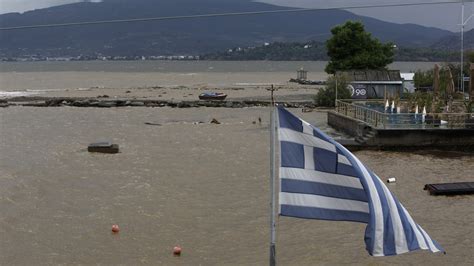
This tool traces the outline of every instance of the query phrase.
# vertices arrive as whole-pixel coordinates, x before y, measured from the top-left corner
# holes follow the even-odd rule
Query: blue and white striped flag
[[[280,215],[313,219],[361,222],[367,224],[365,235],[366,248],[371,256],[381,256],[396,255],[419,249],[431,250],[433,252],[443,251],[441,247],[415,222],[407,211],[385,185],[378,176],[360,162],[352,153],[316,128],[295,116],[283,108],[278,106],[279,125],[278,130],[281,157],[280,166],[280,191],[279,195]]]

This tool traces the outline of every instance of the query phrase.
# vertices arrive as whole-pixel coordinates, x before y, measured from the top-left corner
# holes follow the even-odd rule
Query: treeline
[[[240,47],[233,48],[226,51],[219,52],[202,55],[200,58],[206,60],[234,60],[238,61],[251,60],[288,61],[314,61],[319,60],[326,61],[329,59],[325,43],[321,42],[312,41],[306,43],[292,42],[288,43],[278,42],[262,45],[264,46],[242,48]],[[395,47],[395,61],[429,61],[450,62],[459,60],[459,51],[442,50],[431,48],[419,48]]]
[[[257,47],[251,47],[243,48],[239,47],[227,50],[227,51],[208,54],[200,57],[201,59],[208,60],[263,60],[286,61],[305,61],[328,60],[325,44],[324,43],[312,41],[307,43],[287,42],[289,43],[277,42]]]

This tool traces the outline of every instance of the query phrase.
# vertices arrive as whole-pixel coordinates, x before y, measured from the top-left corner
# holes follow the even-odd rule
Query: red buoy
[[[173,254],[176,256],[180,256],[181,254],[182,248],[178,246],[175,246],[173,249]]]
[[[118,225],[114,224],[113,226],[112,224],[112,232],[116,233],[120,232],[118,231],[120,230]]]

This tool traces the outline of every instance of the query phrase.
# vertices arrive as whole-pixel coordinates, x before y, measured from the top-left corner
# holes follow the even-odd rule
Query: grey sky
[[[460,31],[461,15],[461,3],[454,3],[452,4],[426,5],[420,6],[399,7],[379,8],[356,9],[348,10],[354,13],[362,15],[374,17],[383,20],[398,23],[412,23],[446,29],[453,31]],[[372,4],[379,5],[401,3],[418,3],[451,1],[456,2],[456,0],[435,0],[431,1],[423,0],[260,0],[258,1],[281,5],[289,5],[297,7],[305,7],[309,8],[322,6],[329,7],[356,6],[363,6]],[[474,3],[465,3],[465,19],[474,12]],[[474,28],[474,18],[471,18],[466,26],[466,29]]]
[[[461,11],[461,6],[458,2],[454,4],[438,5],[429,6],[429,5],[420,6],[402,7],[379,8],[357,9],[349,10],[352,12],[362,15],[374,17],[382,20],[399,23],[413,23],[427,26],[431,26],[456,31],[460,31]],[[379,4],[426,2],[428,0],[259,0],[259,1],[278,5],[298,7],[334,7]],[[78,2],[82,0],[0,0],[0,13],[16,12],[20,12],[57,5]],[[474,3],[466,3],[465,14],[466,19],[474,10]],[[466,29],[474,28],[474,18],[469,21]],[[91,0],[97,2],[101,0]],[[441,2],[447,0],[437,0]]]
[[[35,9],[44,8],[52,6],[72,3],[77,2],[81,2],[81,0],[0,0],[0,13],[17,12],[22,12]],[[96,0],[94,2],[101,2]]]

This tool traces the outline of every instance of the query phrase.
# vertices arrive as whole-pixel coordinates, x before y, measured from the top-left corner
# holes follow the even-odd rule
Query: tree
[[[344,24],[335,27],[331,30],[332,36],[326,43],[328,54],[330,60],[325,69],[326,73],[333,74],[337,71],[355,69],[377,69],[384,68],[389,64],[393,62],[394,50],[393,52],[394,45],[391,43],[382,44],[379,40],[371,37],[371,34],[365,31],[364,26],[361,22],[348,21]]]

